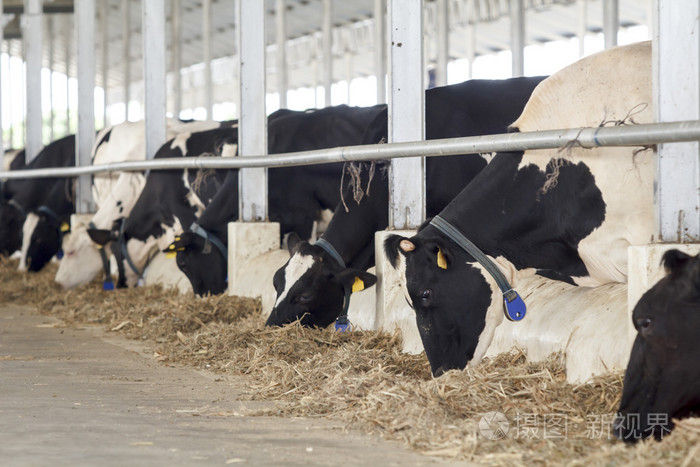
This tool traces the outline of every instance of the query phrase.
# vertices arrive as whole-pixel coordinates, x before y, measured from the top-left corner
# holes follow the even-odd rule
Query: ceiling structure
[[[96,86],[103,84],[103,41],[107,47],[107,88],[122,88],[124,80],[124,3],[129,2],[130,80],[134,84],[142,79],[141,0],[97,0],[96,5]],[[470,57],[469,28],[475,25],[473,50],[476,56],[509,49],[509,0],[447,0],[449,9],[449,56],[451,60]],[[348,74],[355,76],[373,75],[375,42],[373,23],[374,0],[334,1],[332,5],[334,80],[346,79]],[[290,89],[317,84],[318,67],[316,63],[321,52],[322,0],[286,0],[287,57]],[[603,25],[603,0],[524,0],[526,12],[526,45],[574,37],[582,26],[582,14],[585,14],[585,29],[589,32],[601,32]],[[53,70],[76,76],[72,0],[44,0],[44,30],[43,63],[48,68],[53,48]],[[211,52],[215,85],[232,72],[227,64],[216,74],[216,60],[228,57],[232,61],[236,51],[235,0],[211,0]],[[202,0],[181,0],[181,64],[184,69],[203,63],[202,37]],[[23,0],[4,0],[4,21],[7,47],[12,55],[22,56],[21,32],[19,26]],[[622,27],[650,23],[651,0],[619,0],[620,9],[619,18]],[[267,13],[266,36],[268,47],[267,70],[274,74],[275,32],[275,0],[265,0]],[[429,45],[436,36],[436,1],[425,0],[425,34],[427,42],[426,60],[435,60],[434,46]],[[166,0],[166,62],[171,69],[171,13],[174,0]],[[268,91],[274,92],[275,81],[268,79]]]

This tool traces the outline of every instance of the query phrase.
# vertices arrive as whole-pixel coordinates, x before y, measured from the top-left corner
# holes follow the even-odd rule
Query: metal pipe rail
[[[6,179],[68,177],[114,171],[133,171],[187,169],[227,169],[257,167],[283,167],[337,162],[378,160],[401,157],[434,156],[559,148],[574,144],[584,148],[607,146],[641,146],[672,142],[700,141],[700,120],[633,125],[625,126],[585,128],[502,134],[402,143],[355,146],[281,154],[227,158],[213,157],[188,157],[122,162],[70,168],[46,168],[30,170],[0,171],[0,178]]]

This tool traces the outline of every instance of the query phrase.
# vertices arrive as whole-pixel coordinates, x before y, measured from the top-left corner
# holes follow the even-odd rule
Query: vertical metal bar
[[[76,137],[76,166],[88,166],[91,162],[91,153],[95,135],[94,93],[95,87],[95,0],[76,0],[75,5],[78,99],[78,123]],[[76,214],[95,212],[95,206],[92,197],[90,175],[82,175],[78,177],[76,199]]]
[[[276,39],[277,51],[276,56],[277,84],[277,88],[279,95],[279,104],[280,108],[287,108],[288,75],[286,55],[286,7],[285,0],[276,0]]]
[[[8,113],[8,118],[10,122],[9,133],[9,146],[12,148],[16,148],[14,140],[15,134],[14,130],[13,107],[12,103],[13,101],[11,94],[8,95],[9,98],[7,103]],[[10,54],[11,48],[11,40],[7,40],[7,72],[8,76],[7,81],[8,85],[7,86],[8,90],[13,88],[12,71],[13,68],[12,63],[12,58]]]
[[[386,59],[386,19],[385,15],[386,5],[386,0],[374,0],[374,23],[375,45],[374,52],[377,98],[377,103],[386,103],[386,72],[387,68]]]
[[[23,35],[25,46],[26,74],[26,111],[25,126],[26,142],[25,151],[27,163],[35,158],[38,154],[42,146],[42,129],[43,125],[41,97],[42,85],[41,80],[43,29],[43,20],[42,5],[40,0],[25,0],[23,20]]]
[[[171,27],[171,41],[172,63],[173,76],[174,98],[173,117],[177,119],[180,115],[182,108],[182,92],[181,63],[182,53],[180,27],[181,29],[181,0],[173,0],[172,8]]]
[[[65,15],[64,28],[64,41],[65,64],[66,86],[66,103],[65,116],[66,120],[65,127],[65,135],[71,134],[71,123],[70,100],[71,91],[70,88],[70,69],[72,49],[72,42],[73,35],[71,29],[72,15]]]
[[[525,13],[523,0],[510,0],[511,41],[512,63],[512,77],[524,76],[524,57],[525,35]]]
[[[583,57],[585,53],[584,43],[587,30],[587,0],[578,0],[577,8],[578,10],[578,23],[577,28],[578,46],[578,50],[579,58]]]
[[[323,0],[322,46],[323,48],[323,78],[324,94],[325,98],[324,103],[324,107],[332,106],[331,95],[331,90],[333,79],[332,32],[332,0]]]
[[[130,60],[131,44],[131,25],[130,0],[122,0],[122,29],[123,51],[123,88],[125,111],[124,121],[129,121],[130,84],[131,74],[131,64]]]
[[[144,84],[146,152],[146,159],[153,159],[158,149],[166,142],[165,63],[165,7],[164,0],[150,0],[142,2],[143,69],[144,73]]]
[[[211,119],[213,110],[213,89],[212,82],[211,59],[211,0],[202,0],[202,34],[203,42],[202,46],[203,50],[203,55],[205,82],[204,86],[205,102],[205,106],[207,118]]]
[[[109,38],[108,27],[109,29],[109,22],[108,18],[109,12],[109,0],[102,0],[100,3],[100,11],[102,34],[102,78],[103,100],[103,128],[108,125],[107,111],[108,97],[107,99],[108,79],[108,60]]]
[[[467,79],[471,79],[473,75],[473,65],[476,54],[476,29],[478,22],[476,13],[475,2],[477,0],[467,0],[467,11],[468,19],[467,23],[466,40],[467,58],[468,66]]]
[[[267,154],[267,122],[265,108],[265,16],[264,3],[257,0],[238,0],[238,26],[240,98],[239,149],[241,156]],[[240,207],[239,218],[246,222],[266,220],[267,216],[267,170],[263,168],[246,168],[239,171]]]
[[[606,49],[617,45],[617,38],[619,27],[619,0],[603,0],[603,23],[604,45]]]
[[[398,142],[419,141],[424,139],[424,126],[423,45],[423,0],[388,0],[389,35],[388,46],[390,91],[389,100],[388,126],[390,143]],[[389,226],[399,229],[410,229],[417,228],[425,218],[425,194],[424,157],[392,159],[389,179],[390,193]]]
[[[346,101],[348,105],[351,105],[351,82],[353,78],[353,55],[350,50],[346,50],[345,60],[346,70],[347,87],[346,94]]]
[[[449,9],[448,0],[437,0],[437,7],[436,11],[437,17],[437,52],[436,75],[436,86],[446,86],[448,81],[447,73],[447,69],[449,58]]]
[[[700,28],[700,3],[696,0],[655,0],[655,21],[653,47],[653,74],[655,119],[659,122],[700,119],[700,38],[697,33]],[[656,178],[656,212],[659,229],[659,240],[665,242],[698,242],[700,238],[700,142],[685,143],[658,144],[658,166]]]
[[[54,15],[47,15],[48,31],[49,36],[52,40],[49,41],[49,63],[48,67],[49,71],[49,81],[48,79],[49,95],[48,97],[49,101],[49,140],[51,141],[55,140],[54,131],[55,118],[53,92],[53,79],[55,60],[55,50],[53,37],[54,37]]]
[[[4,139],[3,141],[4,134],[3,130],[2,105],[2,82],[8,78],[2,75],[2,71],[1,62],[0,63],[0,166],[2,166],[4,155]],[[2,52],[2,45],[4,41],[4,28],[0,26],[0,55]],[[3,0],[0,0],[0,12],[3,12],[4,10]]]

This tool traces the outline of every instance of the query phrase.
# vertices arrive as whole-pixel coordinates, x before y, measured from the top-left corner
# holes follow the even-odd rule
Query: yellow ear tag
[[[365,286],[363,281],[358,277],[355,277],[355,280],[352,287],[352,292],[358,292],[364,290]]]
[[[66,232],[70,231],[70,225],[67,223],[65,222],[61,224],[60,229],[61,232]]]
[[[167,259],[171,259],[176,258],[176,254],[177,255],[175,251],[169,251],[165,253]]]
[[[440,249],[438,249],[437,258],[437,264],[439,267],[443,269],[447,269],[447,264],[446,259],[443,253]]]

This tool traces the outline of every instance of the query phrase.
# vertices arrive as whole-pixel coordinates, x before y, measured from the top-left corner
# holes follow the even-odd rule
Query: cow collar
[[[126,218],[122,218],[120,226],[119,233],[118,241],[121,253],[123,257],[127,262],[127,263],[132,270],[138,277],[137,284],[143,281],[143,275],[148,265],[153,258],[157,252],[153,255],[148,255],[143,271],[139,271],[135,265],[128,252],[128,250],[124,236],[124,232],[126,223]]]
[[[350,287],[344,286],[344,293],[345,291],[343,310],[336,320],[335,325],[335,330],[343,332],[347,330],[351,326],[348,317],[348,312],[350,303],[350,299],[352,291]],[[330,255],[342,268],[347,268],[342,258],[335,248],[330,243],[321,237],[313,244],[320,247]]]
[[[10,199],[12,200],[9,200],[8,204],[16,209],[22,216],[26,218],[27,214],[27,213],[23,206],[22,206],[14,199]]]
[[[205,240],[205,249],[210,248],[209,243],[214,244],[227,262],[228,258],[228,253],[227,248],[221,240],[214,234],[206,230],[195,222],[193,222],[190,227],[190,231],[201,237]]]
[[[106,254],[105,249],[101,244],[97,246],[101,259],[103,267],[104,278],[103,283],[103,290],[114,290],[114,284],[112,280],[111,275],[109,264],[109,261]],[[90,229],[97,230],[96,225],[92,222],[88,223],[88,228]]]
[[[513,288],[497,266],[472,242],[455,227],[437,214],[429,223],[436,228],[457,244],[481,264],[496,282],[503,295],[504,309],[504,313],[506,318],[511,321],[519,321],[523,319],[526,313],[526,306],[524,302],[518,294]]]

